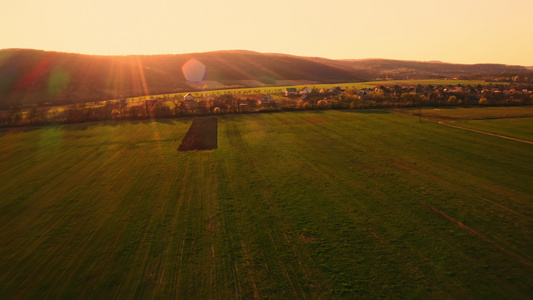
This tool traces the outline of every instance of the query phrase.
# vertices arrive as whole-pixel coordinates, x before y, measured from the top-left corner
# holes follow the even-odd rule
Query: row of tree
[[[373,89],[347,89],[342,93],[331,93],[315,90],[307,96],[286,97],[279,91],[274,96],[276,102],[267,104],[260,102],[260,95],[222,93],[218,96],[200,98],[195,101],[184,101],[169,97],[163,97],[159,99],[133,102],[127,99],[122,99],[118,101],[108,101],[103,104],[95,103],[83,103],[57,107],[31,107],[30,109],[14,108],[0,112],[0,126],[6,127],[17,126],[33,126],[47,124],[76,123],[94,121],[127,120],[138,120],[227,113],[244,113],[266,111],[300,110],[307,109],[354,109],[377,108],[392,108],[422,106],[485,105],[530,105],[533,101],[532,86],[521,86],[513,88],[506,86],[447,87],[419,86],[413,87],[380,87]]]

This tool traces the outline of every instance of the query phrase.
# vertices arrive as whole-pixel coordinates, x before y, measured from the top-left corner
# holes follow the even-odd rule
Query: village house
[[[274,100],[272,96],[268,94],[262,94],[258,102],[259,105],[265,106],[269,106],[274,104]]]
[[[298,93],[296,88],[286,88],[285,91],[285,96],[288,96],[297,95]]]
[[[241,99],[237,100],[238,104],[238,108],[239,112],[247,112],[257,104],[256,100],[252,100],[254,99],[246,98],[248,99]]]
[[[301,96],[302,95],[308,95],[312,93],[312,90],[307,87],[305,87],[299,92]]]
[[[195,101],[193,96],[189,93],[188,93],[184,96],[183,101],[183,107],[184,107],[189,110],[198,108],[199,107],[199,103],[196,101]]]
[[[159,101],[154,98],[152,98],[150,99],[145,101],[146,109],[149,110],[153,108],[158,102],[159,104]]]
[[[194,101],[194,97],[189,93],[188,93],[184,96],[183,100],[186,101]]]
[[[343,89],[338,86],[334,86],[336,87],[331,88],[328,92],[332,94],[337,95],[343,93],[344,93],[344,89]]]
[[[357,96],[359,96],[359,98],[365,100],[371,98],[370,92],[371,94],[372,90],[373,89],[367,88],[363,88],[357,92]]]

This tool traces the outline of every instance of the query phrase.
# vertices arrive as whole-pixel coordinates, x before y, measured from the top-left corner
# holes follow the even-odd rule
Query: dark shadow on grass
[[[155,122],[160,123],[172,125],[175,125],[177,123],[175,119],[158,119],[154,120]]]
[[[15,127],[13,128],[0,128],[0,137],[23,132],[21,133],[24,133],[29,132],[41,129],[46,127]]]
[[[391,112],[386,110],[382,110],[368,109],[365,109],[361,110],[353,110],[347,111],[351,113],[366,114],[390,114]]]
[[[129,120],[107,121],[99,121],[83,123],[73,124],[69,124],[53,125],[56,126],[62,126],[64,130],[79,131],[85,130],[93,126],[100,126],[113,127],[131,125],[149,124],[154,122],[158,123],[171,125],[182,124],[189,124],[192,122],[192,118],[186,118],[164,119],[155,119],[133,120]]]
[[[438,106],[434,107],[424,107],[421,109],[431,109],[448,110],[455,110],[459,108],[464,108],[466,107],[449,106]]]
[[[63,129],[67,131],[83,131],[87,129],[92,125],[96,124],[98,123],[93,123],[89,124],[87,123],[84,123],[80,124],[71,124],[59,125],[63,127],[62,129]]]

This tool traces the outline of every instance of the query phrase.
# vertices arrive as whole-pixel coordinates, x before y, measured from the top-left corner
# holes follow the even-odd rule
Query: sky
[[[245,0],[152,0],[148,1],[126,0],[5,0],[0,15],[0,48],[26,48],[101,55],[154,54],[174,54],[239,49],[270,53],[280,53],[341,59],[379,58],[460,63],[497,63],[533,66],[533,0],[358,0],[271,0],[267,1]]]

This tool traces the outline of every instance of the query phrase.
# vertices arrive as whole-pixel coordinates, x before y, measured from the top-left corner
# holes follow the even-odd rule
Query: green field
[[[422,117],[426,119],[442,121],[467,120],[490,119],[517,118],[529,118],[533,117],[533,106],[527,106],[495,107],[448,107],[426,108],[421,108]],[[395,110],[398,112],[409,115],[418,117],[419,108],[406,108]],[[513,130],[513,128],[508,128],[508,130]]]
[[[440,121],[444,121],[449,124],[496,134],[524,140],[533,141],[533,106],[516,106],[512,107],[470,107],[472,108],[457,107],[445,108],[447,107],[421,109],[422,116],[425,120]],[[394,111],[404,114],[418,117],[419,112],[419,108],[407,108],[405,109],[397,109]]]
[[[482,120],[474,120],[451,122],[449,123],[451,124],[472,129],[479,130],[496,134],[529,141],[533,141],[533,118],[513,118],[511,119],[504,119]]]
[[[461,130],[387,111],[367,110],[235,115],[218,117],[218,150],[184,153],[175,151],[193,120],[183,119],[136,122],[83,124],[0,131],[0,245],[0,298],[46,299],[51,298],[173,298],[196,299],[257,298],[428,298],[531,299],[533,288],[533,145]],[[509,123],[499,129],[509,135],[524,124]]]

